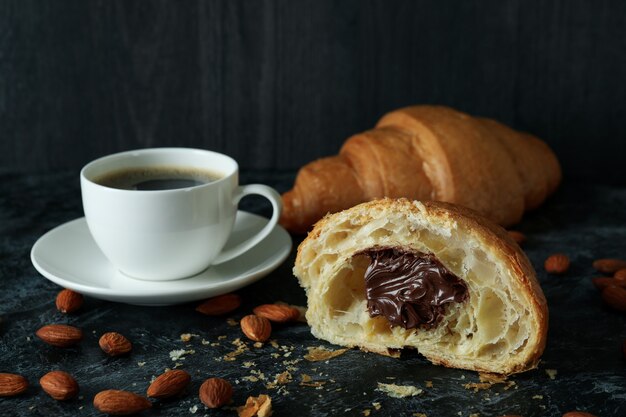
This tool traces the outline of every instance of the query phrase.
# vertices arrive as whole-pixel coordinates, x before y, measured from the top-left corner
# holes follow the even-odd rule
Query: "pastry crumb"
[[[237,356],[241,355],[243,353],[248,349],[245,343],[239,338],[238,338],[231,342],[232,345],[236,346],[236,350],[224,355],[222,359],[225,361],[232,361],[236,360]]]
[[[548,376],[550,380],[554,380],[555,379],[557,374],[557,370],[555,369],[545,369],[545,371]]]
[[[191,407],[190,406],[189,411],[191,414],[195,414],[197,412],[198,408],[198,407],[199,406],[195,405]]]
[[[432,388],[433,386],[433,382],[429,380],[425,381],[425,386],[428,388]]]
[[[401,398],[419,395],[423,392],[423,390],[411,385],[405,385],[387,384],[378,382],[378,388],[375,390],[383,392],[394,398]]]
[[[423,413],[413,413],[413,417],[427,417],[427,414]]]
[[[380,410],[381,406],[382,405],[378,402],[373,402],[372,404],[375,409],[376,410]]]
[[[146,363],[147,362],[137,362],[137,364],[139,367],[143,367]]]
[[[543,399],[543,395],[534,395],[534,396],[530,398],[535,399],[539,400]]]
[[[265,345],[261,342],[256,342],[252,345],[256,348],[261,348]]]
[[[169,351],[169,355],[172,361],[184,360],[185,359],[185,355],[194,354],[195,354],[195,350],[191,350],[180,349],[176,350]]]
[[[312,362],[329,360],[343,354],[349,350],[348,348],[344,348],[335,350],[330,350],[323,346],[316,347],[308,347],[308,354],[304,355],[305,359]]]
[[[185,342],[189,342],[192,338],[193,337],[198,337],[199,335],[191,333],[184,333],[180,335],[180,337],[181,341]]]
[[[268,417],[272,415],[271,398],[264,394],[262,394],[257,397],[250,396],[247,400],[245,405],[236,408],[239,417]]]
[[[497,374],[481,372],[480,374],[479,372],[479,378],[480,382],[487,382],[491,384],[504,383],[507,379],[507,377],[499,374]]]
[[[482,382],[478,383],[469,383],[461,385],[466,389],[469,390],[474,390],[472,391],[477,392],[480,390],[484,390],[489,389],[491,388],[493,384],[491,383],[485,382]]]
[[[232,318],[228,318],[226,321],[227,324],[232,327],[237,326],[239,324],[236,320]]]
[[[363,416],[368,417],[370,416],[371,412],[371,410],[369,409],[364,409],[362,412]]]

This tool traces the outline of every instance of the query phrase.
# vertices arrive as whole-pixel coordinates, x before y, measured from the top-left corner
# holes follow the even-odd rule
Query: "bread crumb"
[[[305,359],[312,362],[319,361],[323,361],[331,359],[343,354],[349,350],[348,348],[339,349],[335,350],[330,350],[323,346],[316,347],[308,347],[308,354],[304,355]]]
[[[549,379],[553,380],[555,379],[557,374],[557,370],[555,369],[545,369],[546,374],[548,375]]]
[[[262,394],[257,397],[250,396],[247,400],[245,405],[241,406],[236,409],[239,417],[268,417],[272,415],[271,398],[266,395]]]
[[[423,390],[411,385],[405,385],[387,384],[378,382],[378,388],[375,390],[383,392],[394,398],[401,398],[419,395],[423,392]]]

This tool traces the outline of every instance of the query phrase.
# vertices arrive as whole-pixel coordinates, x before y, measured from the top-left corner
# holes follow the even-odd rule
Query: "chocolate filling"
[[[365,273],[367,304],[370,316],[385,316],[392,326],[401,326],[406,329],[422,327],[427,328],[435,327],[443,317],[446,304],[464,302],[469,296],[466,283],[446,268],[434,255],[389,248],[373,248],[360,253],[368,256],[371,261]]]

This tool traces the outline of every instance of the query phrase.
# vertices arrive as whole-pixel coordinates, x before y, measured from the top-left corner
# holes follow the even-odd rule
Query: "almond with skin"
[[[100,412],[112,415],[128,415],[137,413],[149,409],[152,405],[148,399],[128,391],[118,390],[107,390],[99,392],[95,397],[93,401],[94,407],[100,411]]]
[[[561,274],[565,273],[569,269],[570,263],[569,257],[566,255],[561,253],[557,253],[549,256],[544,262],[544,266],[546,271],[551,274]]]
[[[178,395],[189,385],[191,378],[187,372],[183,370],[170,370],[160,375],[152,382],[147,391],[147,396],[152,398],[163,399],[173,397]]]
[[[63,313],[72,313],[78,310],[82,307],[83,303],[83,295],[79,293],[73,291],[69,289],[64,289],[58,293],[56,300],[56,306],[58,310]]]
[[[626,268],[622,269],[621,269],[615,272],[614,277],[614,279],[619,281],[626,282]]]
[[[602,298],[605,303],[610,307],[614,309],[622,312],[626,312],[626,289],[618,286],[613,285],[605,288],[602,292]]]
[[[82,331],[74,326],[58,324],[45,325],[37,331],[36,335],[45,342],[53,346],[66,348],[78,344],[82,339]]]
[[[270,322],[267,318],[254,315],[248,315],[241,319],[240,325],[242,332],[251,340],[257,342],[264,342],[268,340],[271,335],[271,326]]]
[[[608,274],[612,274],[621,269],[626,269],[626,261],[620,259],[608,258],[604,259],[599,259],[593,262],[593,267],[600,272]]]
[[[27,380],[23,376],[15,374],[5,373],[0,373],[0,397],[6,397],[15,396],[20,394],[26,391],[29,385]]]
[[[199,390],[199,397],[203,404],[210,408],[219,408],[231,402],[233,392],[232,385],[226,380],[219,378],[209,378],[202,384]]]
[[[613,278],[605,277],[597,277],[592,279],[593,284],[598,290],[602,290],[611,285],[618,286],[624,288],[626,288],[626,281],[621,281]]]
[[[39,382],[43,390],[54,399],[59,400],[67,400],[75,398],[78,395],[79,387],[76,381],[69,373],[62,371],[52,371],[42,376]]]
[[[566,413],[561,417],[595,417],[597,416],[586,412],[578,411],[571,411]]]
[[[211,298],[196,307],[196,311],[209,316],[218,316],[230,313],[238,308],[241,304],[241,298],[238,294],[230,293]]]
[[[124,336],[116,332],[109,332],[102,335],[99,341],[99,345],[104,352],[110,356],[118,356],[123,355],[129,353],[132,349],[132,345],[130,341]]]
[[[254,314],[261,317],[264,317],[273,322],[277,322],[282,323],[294,321],[298,320],[300,314],[299,310],[293,307],[287,305],[269,304],[264,304],[257,307],[253,309]]]
[[[507,232],[510,237],[519,245],[520,245],[525,242],[526,238],[526,236],[521,232],[514,230],[508,230]]]

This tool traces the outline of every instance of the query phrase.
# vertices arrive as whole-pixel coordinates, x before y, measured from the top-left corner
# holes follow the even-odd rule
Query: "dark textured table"
[[[372,416],[425,414],[430,417],[517,414],[525,416],[556,416],[573,409],[586,410],[600,416],[626,416],[626,368],[620,345],[626,338],[626,315],[606,309],[591,282],[593,260],[600,257],[626,257],[626,188],[566,183],[542,208],[527,215],[517,228],[529,236],[524,248],[536,269],[550,306],[550,327],[548,345],[538,369],[510,378],[515,384],[501,384],[475,392],[463,386],[478,381],[477,373],[434,366],[415,353],[408,352],[399,360],[353,350],[324,363],[302,360],[308,346],[338,348],[313,338],[305,324],[275,327],[273,335],[279,346],[250,347],[233,361],[217,360],[237,348],[231,343],[242,335],[238,326],[230,326],[225,318],[209,318],[194,311],[195,303],[169,307],[139,307],[87,298],[80,313],[65,316],[55,309],[54,300],[59,288],[38,274],[29,261],[30,248],[39,236],[59,224],[82,215],[77,173],[26,176],[4,172],[0,176],[0,372],[20,373],[32,383],[26,394],[12,398],[0,398],[0,416],[90,416],[99,414],[92,406],[93,396],[102,389],[117,388],[144,394],[152,377],[177,364],[193,376],[187,394],[177,400],[158,402],[144,416],[212,416],[236,414],[233,410],[207,410],[199,401],[196,390],[205,378],[218,375],[234,383],[234,405],[241,405],[249,395],[270,394],[276,415],[304,415],[323,416],[368,414]],[[264,279],[240,291],[245,304],[230,317],[238,320],[258,304],[279,300],[300,305],[306,303],[304,293],[291,274],[294,254],[279,268]],[[40,376],[53,369],[64,369],[76,377],[81,389],[79,399],[62,403],[49,398],[37,384]],[[35,330],[48,323],[67,323],[83,328],[85,337],[78,347],[67,349],[49,347],[34,336]],[[96,341],[105,331],[118,331],[133,341],[134,350],[128,357],[110,358],[104,355]],[[568,253],[573,265],[565,276],[549,276],[542,269],[543,260],[554,251]],[[378,382],[418,386],[424,393],[410,398],[394,399],[376,390]],[[264,182],[285,190],[294,176],[290,174],[272,175],[260,172],[243,174],[241,183]],[[290,368],[295,379],[280,388],[266,388],[276,375]],[[263,213],[268,210],[257,200],[244,200],[241,208]],[[181,349],[195,352],[173,362],[169,352]],[[300,385],[300,374],[309,374],[319,387]],[[180,334],[195,334],[188,343],[181,341]],[[558,371],[552,380],[545,369]]]

